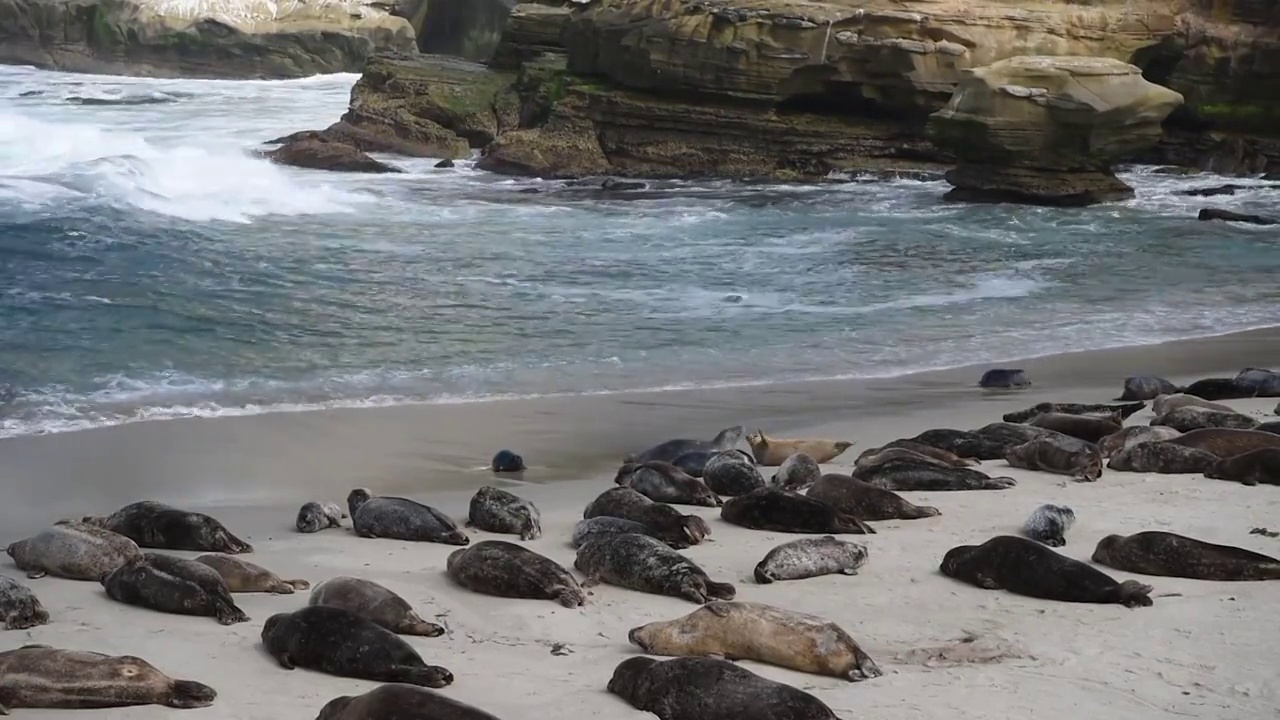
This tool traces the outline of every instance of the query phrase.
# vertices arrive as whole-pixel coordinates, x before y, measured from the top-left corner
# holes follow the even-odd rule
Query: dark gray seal
[[[732,584],[712,581],[702,569],[692,561],[656,539],[644,535],[625,534],[597,538],[577,550],[575,568],[588,577],[585,587],[601,582],[637,591],[682,598],[702,604],[714,599],[732,600],[737,592]]]
[[[834,507],[815,498],[790,493],[774,488],[762,488],[751,493],[727,500],[721,510],[721,516],[726,522],[750,529],[794,533],[839,533],[873,534],[875,530],[855,516],[842,513]]]
[[[384,684],[361,695],[335,697],[323,706],[316,720],[500,720],[496,716],[475,707],[422,687],[400,684]]]
[[[244,622],[250,619],[235,603],[225,583],[216,571],[202,563],[166,555],[146,553],[143,560],[132,562],[119,568],[101,581],[108,596],[116,601],[165,613],[213,617],[224,626]]]
[[[571,542],[572,547],[576,549],[589,542],[602,536],[632,533],[657,537],[656,531],[644,524],[620,518],[605,516],[601,516],[582,520],[576,523],[572,533]],[[681,547],[687,547],[689,543],[685,542]]]
[[[1152,419],[1149,425],[1170,427],[1184,433],[1199,429],[1211,428],[1254,429],[1260,423],[1252,417],[1234,412],[1220,412],[1192,406],[1185,406],[1167,412]]]
[[[954,467],[939,467],[935,465],[902,460],[888,463],[869,468],[855,468],[853,477],[880,488],[893,491],[953,491],[976,490],[1001,490],[1016,486],[1016,480],[1008,477],[992,477],[981,471],[970,468]]]
[[[1218,581],[1255,581],[1280,579],[1280,560],[1238,547],[1214,544],[1167,532],[1147,531],[1127,536],[1114,534],[1104,537],[1098,544],[1092,556],[1093,561],[1119,570],[1141,574]]]
[[[522,456],[510,450],[504,449],[494,455],[491,461],[490,468],[494,473],[516,473],[523,472],[526,468],[524,460]]]
[[[906,439],[898,439],[878,448],[869,449],[860,454],[856,461],[855,466],[878,464],[882,460],[879,456],[883,455],[892,450],[904,450],[929,457],[934,460],[953,467],[967,467],[979,464],[976,459],[968,458],[963,458],[951,452],[926,444]]]
[[[839,540],[832,535],[815,538],[804,538],[785,543],[771,549],[755,567],[754,576],[758,583],[766,584],[778,581],[804,579],[832,574],[856,575],[858,570],[867,561],[868,553],[866,546]]]
[[[49,615],[33,591],[18,581],[4,575],[0,575],[0,622],[6,630],[16,630],[32,628],[49,622]]]
[[[998,368],[986,371],[981,377],[978,384],[981,388],[998,389],[1008,389],[1029,387],[1032,383],[1023,369],[1002,369]]]
[[[1234,379],[1237,384],[1247,388],[1253,388],[1256,397],[1275,397],[1280,396],[1280,373],[1268,369],[1254,368],[1245,368]]]
[[[1020,445],[1050,434],[1056,434],[1051,430],[1021,423],[1004,421],[991,423],[971,432],[989,438],[1000,443],[1007,449]]]
[[[1167,427],[1156,427],[1136,425],[1127,427],[1118,432],[1101,439],[1097,446],[1103,458],[1109,458],[1118,452],[1133,446],[1147,442],[1156,442],[1172,439],[1181,435],[1180,431]]]
[[[1105,417],[1059,413],[1046,413],[1032,418],[1029,422],[1032,426],[1050,429],[1069,436],[1095,444],[1104,437],[1119,431],[1123,426],[1123,422],[1118,413]]]
[[[1280,434],[1280,421],[1270,421],[1261,423],[1252,429],[1261,432],[1266,432],[1274,434]]]
[[[217,519],[205,514],[186,511],[155,501],[140,501],[125,506],[106,517],[84,517],[83,522],[97,525],[130,538],[141,547],[146,548],[227,553],[234,554],[253,552],[252,546],[232,534]]]
[[[722,503],[719,497],[701,480],[686,473],[674,465],[659,461],[651,461],[643,463],[627,463],[622,465],[615,476],[615,483],[635,490],[656,502],[660,502],[708,507],[717,507]]]
[[[1250,486],[1261,484],[1280,485],[1280,448],[1263,448],[1235,456],[1217,460],[1205,473],[1207,478],[1234,481]]]
[[[1091,566],[1063,555],[1034,541],[1014,536],[998,536],[978,546],[958,546],[947,552],[940,566],[942,574],[987,590],[1004,589],[1015,594],[1049,600],[1086,603],[1116,603],[1131,607],[1152,605],[1152,587],[1130,580],[1119,582]]]
[[[902,448],[887,448],[871,454],[865,453],[858,458],[855,464],[855,469],[869,468],[895,461],[904,460],[920,463],[936,465],[940,467],[968,467],[967,462],[956,465],[915,451]]]
[[[1094,404],[1042,402],[1025,410],[1006,414],[1002,417],[1005,422],[1023,424],[1041,415],[1050,414],[1060,414],[1099,417],[1109,417],[1118,414],[1121,420],[1126,419],[1147,407],[1146,402],[1137,402],[1125,404]]]
[[[1004,444],[991,438],[965,431],[947,428],[925,430],[910,441],[934,447],[948,452],[959,457],[981,460],[1002,459],[1004,451]]]
[[[201,555],[194,560],[211,568],[218,573],[231,593],[258,593],[291,594],[298,590],[310,589],[310,582],[300,579],[285,580],[267,569],[234,556],[217,553]]]
[[[617,487],[605,491],[585,508],[583,518],[588,519],[604,516],[620,518],[640,523],[649,527],[656,537],[676,548],[681,548],[700,543],[711,533],[710,526],[699,516],[682,514],[670,505],[654,502],[631,488]]]
[[[367,580],[346,576],[338,576],[322,582],[313,589],[307,605],[339,608],[364,618],[395,634],[429,637],[436,637],[444,634],[444,628],[440,625],[423,620],[407,601],[393,591],[380,584]]]
[[[304,533],[314,533],[331,527],[341,527],[341,521],[346,515],[336,503],[306,502],[300,509],[295,520],[295,526],[298,531]]]
[[[141,658],[130,656],[111,656],[99,653],[57,649],[44,645],[29,645],[0,653],[0,716],[15,708],[70,709],[100,709],[154,704],[183,709],[208,707],[217,696],[214,689],[199,682],[174,679]]]
[[[705,441],[689,439],[675,439],[666,441],[658,445],[624,459],[624,462],[630,462],[641,463],[651,461],[673,462],[683,454],[698,451],[720,451],[727,450],[735,446],[741,439],[745,432],[745,428],[740,425],[723,429],[712,441]]]
[[[1183,393],[1211,401],[1253,398],[1257,392],[1256,388],[1240,382],[1233,378],[1208,378],[1193,382],[1182,390]]]
[[[725,496],[743,495],[766,485],[752,455],[740,450],[726,450],[713,455],[704,466],[702,479],[713,492]]]
[[[1172,444],[1203,450],[1222,458],[1229,458],[1259,449],[1270,447],[1280,447],[1280,435],[1252,430],[1217,428],[1208,428],[1189,432],[1166,442]]]
[[[490,540],[477,543],[467,548],[455,551],[447,558],[447,575],[461,586],[478,593],[509,598],[553,600],[568,608],[581,607],[586,601],[586,594],[569,571],[551,559],[510,542]]]
[[[446,668],[428,665],[411,646],[395,634],[372,621],[341,608],[313,605],[288,613],[279,613],[268,618],[261,633],[262,644],[268,653],[286,670],[302,667],[336,676],[437,688],[453,683],[453,674]]]
[[[34,579],[49,575],[73,580],[98,581],[125,564],[143,559],[142,551],[135,542],[121,535],[97,526],[71,521],[62,521],[31,537],[8,545],[7,552],[18,568],[26,572],[28,577]]]
[[[682,657],[660,662],[648,657],[631,657],[617,666],[607,686],[608,690],[639,710],[650,712],[662,720],[840,720],[830,708],[817,698],[797,688],[766,679],[725,659]]]
[[[394,497],[373,497],[367,489],[357,488],[349,493],[348,502],[355,532],[361,537],[433,542],[452,545],[467,545],[471,540],[448,516],[436,509],[409,499]]]
[[[1100,479],[1102,472],[1102,456],[1096,445],[1070,436],[1055,433],[1012,448],[1006,453],[1005,460],[1012,467],[1060,474],[1091,482]]]
[[[495,533],[517,534],[523,540],[532,540],[541,537],[540,512],[532,502],[501,489],[490,486],[484,486],[470,499],[468,526]]]
[[[1218,457],[1208,452],[1175,444],[1171,440],[1138,444],[1113,454],[1106,466],[1114,470],[1136,472],[1151,472],[1165,474],[1204,473],[1217,463]]]
[[[838,512],[857,517],[863,521],[900,520],[918,519],[940,515],[940,510],[930,506],[917,506],[891,491],[870,484],[850,476],[832,473],[823,475],[807,492],[807,496],[826,503],[836,508]]]
[[[1194,406],[1222,412],[1234,412],[1233,408],[1227,405],[1206,400],[1195,396],[1182,393],[1158,396],[1152,403],[1152,409],[1155,415],[1161,415],[1179,407]]]
[[[687,474],[693,477],[701,478],[704,473],[704,469],[706,464],[709,459],[721,451],[715,451],[699,450],[684,453],[671,462]]]
[[[1162,394],[1171,394],[1179,392],[1178,387],[1166,379],[1156,376],[1133,376],[1126,379],[1123,384],[1123,391],[1118,400],[1123,401],[1142,401],[1151,400]]]
[[[805,453],[797,453],[787,458],[771,478],[771,483],[774,487],[791,492],[799,492],[809,487],[821,477],[822,473],[821,467],[812,457]]]
[[[1065,533],[1074,523],[1076,518],[1072,509],[1066,506],[1046,504],[1036,508],[1023,526],[1023,533],[1031,539],[1051,547],[1060,547],[1066,544]]]

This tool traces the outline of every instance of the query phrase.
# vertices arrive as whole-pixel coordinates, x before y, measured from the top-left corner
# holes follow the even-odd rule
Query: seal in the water
[[[337,676],[439,688],[453,683],[453,673],[442,667],[428,665],[411,646],[395,634],[370,620],[338,607],[312,605],[290,613],[280,613],[267,618],[260,638],[268,653],[286,670],[302,667]]]
[[[729,661],[721,659],[682,657],[662,662],[642,656],[626,659],[617,666],[607,686],[608,691],[618,696],[637,709],[655,714],[661,720],[840,720],[830,708],[817,698],[797,688],[764,678]]]
[[[1252,368],[1245,368],[1234,378],[1237,384],[1254,389],[1256,397],[1275,397],[1280,396],[1280,373],[1268,369]]]
[[[806,492],[807,496],[824,502],[834,507],[840,512],[868,521],[917,519],[936,516],[941,514],[937,508],[929,506],[917,506],[891,491],[870,484],[850,476],[838,474],[825,474]]]
[[[1102,457],[1096,445],[1067,435],[1055,434],[1037,439],[1010,449],[1005,456],[1006,462],[1013,467],[1066,475],[1090,482],[1098,480],[1102,473]]]
[[[532,540],[541,537],[540,513],[533,503],[504,490],[489,486],[483,486],[470,500],[468,526],[495,533],[518,534],[522,540]]]
[[[1058,413],[1047,413],[1033,418],[1028,422],[1033,426],[1050,429],[1069,436],[1095,444],[1104,437],[1119,431],[1124,426],[1118,412],[1105,418],[1093,416]]]
[[[1046,414],[1055,414],[1078,415],[1101,417],[1109,417],[1118,413],[1121,420],[1126,419],[1132,415],[1146,408],[1146,402],[1137,402],[1125,404],[1094,404],[1042,402],[1026,410],[1005,414],[1002,419],[1009,423],[1025,423],[1034,418]]]
[[[1016,594],[1050,600],[1087,603],[1116,603],[1131,607],[1152,605],[1152,587],[1130,580],[1119,582],[1091,566],[1063,555],[1034,541],[1014,536],[998,536],[978,546],[958,546],[947,552],[940,566],[942,574],[984,589],[1004,589]]]
[[[1005,389],[1026,387],[1032,384],[1024,369],[998,369],[987,370],[979,380],[978,385],[983,388]]]
[[[496,473],[513,473],[525,471],[526,467],[522,456],[510,450],[504,449],[497,452],[491,461],[491,470]]]
[[[347,516],[336,503],[310,501],[304,504],[300,509],[296,518],[295,526],[298,531],[304,533],[314,533],[331,527],[341,527],[341,519]]]
[[[751,660],[803,672],[857,681],[879,677],[884,675],[872,659],[843,628],[823,618],[757,603],[714,601],[676,620],[653,622],[630,630],[627,639],[648,654],[679,657],[720,657],[730,660]]]
[[[325,581],[315,587],[310,595],[307,605],[339,608],[369,620],[393,633],[426,637],[437,637],[444,633],[444,627],[423,620],[406,600],[391,590],[375,582],[347,576],[338,576]]]
[[[0,575],[0,623],[8,630],[26,629],[48,623],[49,615],[35,594],[29,588],[8,576]]]
[[[809,487],[821,477],[822,473],[819,463],[806,453],[797,453],[785,460],[771,479],[773,486],[786,491],[799,492]]]
[[[97,709],[155,704],[184,709],[206,707],[212,704],[217,695],[214,689],[199,682],[174,679],[141,658],[52,648],[46,645],[30,645],[0,653],[0,715],[17,708],[70,709]]]
[[[315,720],[500,720],[496,716],[472,706],[425,688],[402,684],[384,684],[361,695],[335,697],[323,706]]]
[[[125,506],[107,517],[84,517],[83,522],[97,525],[130,538],[142,548],[214,552],[233,554],[253,552],[252,546],[232,534],[217,519],[205,514],[185,511],[156,501],[140,501]]]
[[[454,545],[467,545],[471,540],[448,516],[434,508],[405,498],[374,496],[365,488],[356,488],[349,493],[348,502],[355,532],[361,537],[433,542]]]
[[[555,600],[565,607],[574,608],[585,604],[586,596],[578,582],[567,569],[549,558],[509,542],[492,540],[477,543],[467,548],[455,551],[447,558],[447,574],[459,585],[475,592],[499,597],[550,600]]]
[[[1145,442],[1157,442],[1174,438],[1182,435],[1180,431],[1167,427],[1138,426],[1125,427],[1120,431],[1107,436],[1101,439],[1097,446],[1103,458],[1109,458],[1120,451]]]
[[[1152,410],[1158,416],[1177,408],[1190,406],[1199,407],[1220,412],[1234,412],[1233,408],[1224,404],[1214,402],[1183,393],[1160,395],[1152,402]]]
[[[1262,484],[1280,485],[1280,448],[1261,448],[1237,456],[1221,459],[1214,463],[1205,473],[1207,478],[1234,481],[1250,486]]]
[[[719,452],[708,459],[704,466],[702,478],[709,488],[718,495],[731,496],[743,495],[766,485],[753,457],[740,450],[731,449]]]
[[[651,461],[658,461],[673,462],[684,454],[697,451],[721,451],[731,449],[740,441],[745,431],[741,425],[723,429],[712,441],[704,441],[689,439],[675,439],[666,441],[658,445],[624,459],[624,462],[641,463]]]
[[[1162,394],[1171,394],[1179,392],[1177,386],[1165,379],[1157,376],[1135,376],[1124,379],[1122,395],[1117,400],[1124,401],[1138,401],[1151,400]]]
[[[153,553],[146,553],[142,561],[135,561],[119,568],[101,581],[107,595],[118,602],[167,613],[212,617],[225,626],[251,619],[235,603],[222,577],[211,567],[191,560]]]
[[[1244,399],[1256,396],[1257,389],[1238,381],[1234,378],[1208,378],[1193,382],[1182,390],[1183,393],[1211,401],[1235,399]]]
[[[882,489],[896,491],[940,491],[995,490],[1007,489],[1016,486],[1016,480],[1008,477],[992,477],[978,470],[961,467],[939,467],[932,464],[916,463],[906,459],[867,468],[855,468],[853,477]]]
[[[38,578],[47,575],[75,580],[98,581],[125,564],[142,559],[142,552],[136,543],[128,538],[97,526],[71,521],[62,521],[31,537],[8,545],[7,552],[19,569],[26,571],[29,578]]]
[[[602,536],[632,533],[657,537],[656,531],[644,524],[620,518],[605,516],[600,516],[579,521],[575,525],[571,540],[572,547],[576,549],[590,541]],[[689,543],[685,542],[681,547],[687,547]]]
[[[699,516],[682,514],[670,505],[654,502],[631,488],[615,487],[603,492],[585,508],[583,518],[588,519],[604,516],[620,518],[640,523],[650,527],[656,537],[674,547],[681,548],[700,543],[711,533],[710,526]]]
[[[856,575],[858,570],[867,561],[867,550],[865,546],[839,540],[832,535],[817,538],[804,538],[782,544],[770,550],[754,569],[754,577],[761,585],[778,581],[804,579],[832,574]]]
[[[1164,442],[1207,451],[1221,458],[1228,458],[1266,447],[1280,447],[1280,435],[1252,430],[1217,428],[1208,428],[1188,432],[1178,437]]]
[[[622,465],[615,476],[615,482],[620,485],[630,487],[654,501],[675,504],[683,504],[708,507],[718,507],[722,501],[703,481],[686,473],[670,463],[658,461],[650,461],[642,464],[628,463]]]
[[[764,466],[780,466],[791,456],[797,453],[805,453],[818,463],[829,462],[853,446],[854,442],[823,439],[796,439],[770,438],[760,429],[747,436],[747,440],[757,463]]]
[[[1149,425],[1171,427],[1183,433],[1198,429],[1211,428],[1255,429],[1259,422],[1250,416],[1234,412],[1220,412],[1192,406],[1187,406],[1174,409],[1152,419]]]
[[[732,600],[737,592],[732,584],[715,582],[695,563],[656,539],[644,535],[624,534],[597,538],[578,549],[574,567],[587,576],[588,581],[585,586],[600,582],[638,591],[687,599],[701,604],[714,599]]]
[[[234,556],[222,554],[207,554],[196,557],[194,561],[205,565],[218,572],[231,593],[259,593],[292,594],[297,590],[305,590],[310,588],[310,582],[300,579],[284,580],[267,569]]]
[[[721,516],[726,522],[755,530],[800,533],[841,533],[874,534],[875,530],[855,516],[844,514],[831,505],[814,498],[790,493],[774,488],[762,488],[751,493],[727,500],[721,510]]]
[[[1164,474],[1203,473],[1213,467],[1219,458],[1208,452],[1175,444],[1171,440],[1137,444],[1113,454],[1107,464],[1108,469],[1135,472],[1151,472]]]
[[[1075,515],[1072,509],[1066,506],[1046,504],[1036,508],[1023,526],[1023,532],[1031,539],[1051,547],[1060,547],[1066,545],[1065,532],[1075,523]]]
[[[1103,538],[1098,544],[1092,556],[1093,561],[1123,571],[1148,575],[1219,581],[1251,581],[1280,579],[1280,560],[1238,547],[1214,544],[1167,532],[1147,531],[1127,536],[1113,534]]]
[[[960,457],[981,460],[1002,459],[1005,447],[1004,443],[975,433],[947,428],[924,431],[909,441],[938,448]]]

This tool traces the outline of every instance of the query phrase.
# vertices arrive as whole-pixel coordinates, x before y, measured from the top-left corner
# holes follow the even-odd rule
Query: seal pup
[[[1147,575],[1218,581],[1255,581],[1280,579],[1280,560],[1238,547],[1214,544],[1172,533],[1156,531],[1146,531],[1127,536],[1115,534],[1104,537],[1098,544],[1092,556],[1093,561],[1123,571]]]
[[[371,621],[393,633],[425,637],[436,637],[445,633],[442,626],[425,621],[415,612],[410,604],[395,592],[375,582],[347,576],[338,576],[322,582],[313,589],[307,605],[340,608]]]
[[[1176,393],[1167,395],[1161,395],[1153,400],[1152,405],[1153,412],[1158,416],[1180,407],[1199,407],[1220,412],[1234,412],[1234,409],[1227,405],[1206,400],[1195,396],[1182,393]]]
[[[767,584],[777,581],[804,579],[832,574],[856,575],[858,570],[867,560],[868,552],[865,546],[839,540],[832,535],[817,538],[804,538],[785,543],[771,549],[754,569],[754,576],[758,583]]]
[[[211,568],[218,573],[231,593],[258,593],[291,594],[298,590],[306,590],[310,588],[310,582],[300,579],[284,580],[274,573],[262,567],[233,556],[222,554],[204,554],[194,560]]]
[[[1255,429],[1259,423],[1252,417],[1235,412],[1220,412],[1192,406],[1186,406],[1171,410],[1150,420],[1150,426],[1167,426],[1184,433],[1194,430],[1208,428]]]
[[[517,534],[524,541],[536,539],[542,536],[539,510],[531,501],[524,499],[504,490],[490,486],[485,486],[480,488],[470,500],[467,526],[495,533]]]
[[[214,689],[199,682],[174,679],[141,658],[52,648],[46,645],[29,645],[0,653],[0,715],[17,708],[72,709],[97,709],[155,704],[184,709],[206,707],[212,704],[217,695]]]
[[[826,503],[836,508],[838,512],[857,517],[865,521],[875,521],[896,519],[905,520],[932,517],[942,514],[937,508],[928,506],[917,506],[891,491],[870,484],[850,476],[832,473],[823,475],[807,492],[807,496]]]
[[[304,533],[314,533],[331,527],[341,527],[341,519],[348,516],[336,503],[320,502],[306,502],[300,509],[295,520],[295,526],[298,531]]]
[[[356,488],[349,493],[348,502],[355,532],[361,537],[433,542],[452,545],[467,545],[471,540],[448,516],[434,508],[406,498],[374,496],[365,488]]]
[[[1065,533],[1075,523],[1075,515],[1072,509],[1066,506],[1049,504],[1044,504],[1037,508],[1031,515],[1023,526],[1023,532],[1027,537],[1050,547],[1061,547],[1066,544]]]
[[[855,444],[850,441],[840,441],[825,439],[800,439],[770,438],[760,429],[746,437],[757,464],[765,466],[780,466],[788,458],[797,453],[805,453],[818,463],[830,462]]]
[[[1280,396],[1280,373],[1268,369],[1252,368],[1244,368],[1234,379],[1237,384],[1248,388],[1252,388],[1255,392],[1255,397],[1275,397]]]
[[[453,682],[453,674],[446,668],[428,665],[411,646],[395,634],[372,621],[339,607],[312,605],[290,613],[274,614],[266,620],[261,633],[261,641],[267,652],[286,670],[302,667],[337,676],[385,682],[403,683],[432,688],[445,687]]]
[[[637,591],[682,598],[701,604],[714,599],[732,600],[737,592],[732,584],[715,582],[694,562],[657,540],[643,535],[624,534],[602,537],[589,542],[578,549],[574,567],[589,578],[583,586],[588,587],[601,582]]]
[[[15,630],[26,629],[49,623],[49,615],[35,594],[28,587],[5,575],[0,575],[0,622],[6,630]]]
[[[726,522],[755,530],[800,533],[841,533],[874,534],[875,530],[854,516],[841,513],[834,507],[815,498],[790,493],[774,488],[762,488],[751,493],[727,500],[721,510],[721,516]]]
[[[819,463],[806,453],[796,453],[783,462],[776,473],[771,478],[772,485],[785,491],[798,492],[808,488],[821,477],[822,473]]]
[[[1192,431],[1164,442],[1207,451],[1221,458],[1228,458],[1266,447],[1280,447],[1280,435],[1252,430],[1220,428],[1207,428]]]
[[[704,466],[702,478],[709,488],[718,495],[729,496],[743,495],[765,486],[765,482],[752,456],[740,450],[731,449],[719,452],[710,457]]]
[[[813,695],[791,686],[766,679],[725,659],[682,657],[660,662],[648,657],[632,657],[620,663],[615,669],[606,689],[637,709],[655,714],[660,720],[840,720],[829,707]]]
[[[620,518],[605,516],[593,517],[595,518],[581,520],[575,523],[570,543],[575,550],[590,541],[603,536],[632,533],[657,537],[656,531],[644,524]],[[681,546],[688,547],[687,541]]]
[[[1169,427],[1138,426],[1125,427],[1120,431],[1101,439],[1097,446],[1103,458],[1109,458],[1116,453],[1124,449],[1146,442],[1157,442],[1174,438],[1180,436],[1182,432]]]
[[[877,460],[884,461],[895,458],[886,451],[897,450],[904,450],[928,457],[943,464],[955,467],[968,467],[980,464],[978,460],[970,458],[963,458],[948,451],[922,443],[906,439],[898,439],[878,448],[872,448],[861,453],[855,462],[855,466],[878,464]]]
[[[1133,376],[1125,379],[1121,396],[1117,400],[1124,401],[1137,401],[1152,400],[1160,395],[1178,393],[1178,388],[1173,383],[1161,377],[1155,376]]]
[[[524,471],[526,467],[524,460],[522,456],[510,450],[504,449],[494,455],[491,461],[490,467],[493,473],[516,473]]]
[[[1106,417],[1119,413],[1121,421],[1148,407],[1145,402],[1137,402],[1125,404],[1094,404],[1042,402],[1025,410],[1005,414],[1002,419],[1007,423],[1024,424],[1028,421],[1040,415],[1049,414],[1061,414]]]
[[[393,683],[382,685],[361,695],[335,697],[323,706],[315,720],[500,720],[496,716],[477,708],[428,689],[417,686]]]
[[[931,446],[948,452],[960,457],[981,460],[993,460],[1003,458],[1004,444],[990,438],[970,432],[948,428],[925,430],[910,441]]]
[[[1036,427],[1047,428],[1069,436],[1095,444],[1104,437],[1119,431],[1123,426],[1123,420],[1118,412],[1106,417],[1100,417],[1059,413],[1046,413],[1032,418],[1028,423]]]
[[[751,660],[803,672],[857,681],[879,677],[884,674],[872,659],[843,628],[821,617],[782,609],[763,604],[746,602],[714,601],[678,619],[650,623],[629,630],[628,640],[648,654],[675,657],[717,657],[729,660]]]
[[[1280,448],[1262,448],[1236,456],[1218,460],[1205,472],[1206,478],[1235,481],[1250,486],[1261,484],[1280,485]]]
[[[132,562],[117,569],[101,581],[107,595],[116,601],[165,613],[214,617],[220,624],[227,625],[245,622],[251,619],[235,603],[225,583],[215,570],[201,563],[176,557],[146,552],[143,560]]]
[[[1005,456],[1006,462],[1012,467],[1066,475],[1090,482],[1098,480],[1102,473],[1102,456],[1096,445],[1070,436],[1059,435],[1043,437],[1010,449]]]
[[[615,484],[633,488],[653,501],[674,504],[683,504],[708,507],[718,507],[723,501],[700,479],[692,477],[672,464],[659,461],[651,461],[642,464],[628,463],[622,465],[615,476]]]
[[[1183,393],[1211,401],[1253,398],[1256,394],[1256,388],[1240,383],[1234,378],[1208,378],[1194,382],[1182,389]]]
[[[1204,473],[1217,463],[1218,457],[1208,452],[1175,444],[1175,440],[1141,443],[1115,453],[1106,464],[1109,469],[1134,472],[1151,472],[1163,474]]]
[[[1023,369],[1010,369],[998,368],[985,371],[978,383],[979,387],[991,389],[1008,389],[1029,387],[1032,383]]]
[[[983,472],[971,468],[953,467],[939,467],[933,464],[915,463],[908,460],[902,460],[867,468],[854,469],[853,477],[880,488],[893,491],[953,491],[976,490],[1001,490],[1016,486],[1016,480],[1008,477],[992,477]]]
[[[232,534],[216,519],[206,514],[186,511],[157,501],[148,500],[128,504],[107,517],[91,516],[83,518],[82,522],[94,524],[127,537],[144,548],[212,552],[235,554],[254,552],[252,546]]]
[[[29,538],[10,544],[6,551],[20,570],[26,571],[28,578],[36,579],[48,575],[72,580],[99,581],[116,569],[130,562],[142,560],[143,554],[137,544],[128,538],[100,527],[72,521],[61,521]]]
[[[983,589],[1004,589],[1015,594],[1050,600],[1087,603],[1116,603],[1131,607],[1152,605],[1152,587],[1132,580],[1120,582],[1084,563],[1062,555],[1047,547],[1031,540],[1007,535],[994,537],[981,545],[956,546],[946,553],[939,569],[943,574]]]
[[[583,518],[588,519],[604,516],[620,518],[643,524],[652,529],[654,536],[674,547],[681,548],[700,543],[711,533],[710,526],[699,516],[682,514],[670,505],[654,502],[629,487],[615,487],[603,492],[585,508]]]
[[[467,548],[455,551],[448,556],[446,571],[450,578],[461,586],[478,593],[509,598],[553,600],[568,608],[581,607],[586,601],[586,595],[577,581],[568,570],[549,558],[509,542],[492,540],[479,542]]]
[[[731,449],[741,440],[746,428],[742,426],[733,426],[721,430],[710,442],[690,439],[672,439],[629,457],[624,458],[624,462],[641,463],[651,461],[673,462],[684,454],[697,451],[712,451],[717,452]]]

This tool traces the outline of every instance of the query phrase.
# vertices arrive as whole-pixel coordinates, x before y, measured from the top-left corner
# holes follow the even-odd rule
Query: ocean
[[[343,113],[355,74],[286,81],[199,81],[87,76],[0,67],[0,437],[80,430],[144,420],[644,389],[746,385],[815,378],[876,378],[982,362],[1206,336],[1279,324],[1280,229],[1195,221],[1201,206],[1274,214],[1280,206],[1280,189],[1255,180],[1235,196],[1187,197],[1178,192],[1228,182],[1217,176],[1166,176],[1141,167],[1123,172],[1137,199],[1082,210],[944,203],[945,182],[854,177],[805,186],[725,182],[655,182],[643,191],[607,194],[592,185],[494,176],[471,168],[434,169],[431,159],[385,158],[409,172],[401,175],[343,175],[274,166],[254,154],[264,141],[298,130],[323,128]]]

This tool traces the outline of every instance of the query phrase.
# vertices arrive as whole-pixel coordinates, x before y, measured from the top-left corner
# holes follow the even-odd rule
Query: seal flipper
[[[706,594],[712,598],[729,601],[733,600],[736,595],[736,589],[732,584],[715,582],[708,579],[705,580]]]
[[[224,625],[230,625],[251,620],[248,615],[233,603],[229,603],[220,598],[212,597],[214,615],[218,622]]]
[[[206,707],[212,704],[217,695],[216,691],[211,687],[199,682],[184,680],[175,680],[171,689],[171,696],[166,704],[171,707],[185,709]]]
[[[1149,596],[1153,590],[1153,586],[1144,584],[1134,580],[1127,580],[1118,585],[1119,602],[1127,607],[1148,607],[1153,605],[1153,601]]]
[[[442,688],[451,684],[454,678],[452,673],[444,667],[427,665],[423,667],[399,666],[394,666],[384,673],[379,673],[384,676],[376,679],[388,682],[398,682],[430,688]]]
[[[311,588],[311,585],[309,581],[301,579],[294,579],[290,580],[284,580],[285,583],[291,586],[296,590],[307,590]]]
[[[289,654],[285,652],[282,652],[274,656],[279,665],[286,670],[293,670],[297,667]]]
[[[867,534],[876,534],[875,529],[868,525],[860,519],[855,516],[847,514],[842,514],[837,517],[836,526],[836,531],[845,532]]]

